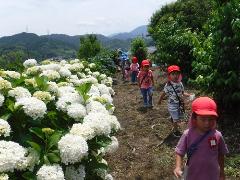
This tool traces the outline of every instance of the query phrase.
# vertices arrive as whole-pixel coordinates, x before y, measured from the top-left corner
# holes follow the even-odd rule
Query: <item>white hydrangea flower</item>
[[[63,65],[67,64],[67,61],[66,60],[62,60],[61,59],[60,64]]]
[[[71,77],[72,73],[71,75],[71,70],[70,72],[67,68],[63,68],[63,67],[59,70],[59,74],[63,77]]]
[[[107,78],[106,74],[102,74],[98,77],[102,80],[103,80]]]
[[[56,63],[48,59],[45,60],[41,61],[41,63],[39,64],[45,65],[54,63]]]
[[[96,67],[96,64],[95,63],[91,63],[87,66],[91,69],[92,69]]]
[[[93,84],[97,84],[97,79],[93,78],[95,77],[89,77],[91,78],[86,78],[78,80],[77,78],[77,80],[73,79],[71,79],[71,83],[72,82],[77,86],[81,85],[82,84],[89,83]]]
[[[26,164],[27,157],[26,156],[28,153],[27,149],[24,148],[17,143],[11,141],[7,141],[1,140],[0,143],[0,172],[12,172],[15,170],[13,169],[22,170],[26,168],[27,168],[28,164]]]
[[[11,89],[13,90],[8,91],[8,96],[13,97],[17,100],[21,98],[27,98],[31,97],[31,94],[28,89],[21,87],[17,87],[15,88]]]
[[[77,73],[78,77],[84,79],[82,78],[86,78],[86,75],[83,73],[79,72]]]
[[[33,78],[29,79],[26,79],[24,80],[26,85],[29,86],[33,86],[35,88],[38,86],[35,79]]]
[[[117,117],[113,115],[109,115],[109,117],[107,118],[111,126],[111,129],[115,129],[113,130],[117,131],[121,129],[121,126],[118,120],[117,121]]]
[[[9,180],[9,176],[6,174],[0,174],[0,180]]]
[[[35,120],[35,119],[44,117],[44,116],[46,113],[47,109],[46,104],[42,101],[34,97],[29,97],[31,98],[22,98],[18,100],[15,104],[15,108],[16,107],[21,105],[23,109],[25,114],[29,116]]]
[[[0,92],[0,107],[3,105],[5,98]]]
[[[114,180],[114,179],[111,174],[107,174],[105,177],[105,180]]]
[[[10,77],[14,79],[20,79],[21,75],[21,74],[15,71],[4,71],[4,73],[5,73]]]
[[[74,103],[76,104],[72,104],[68,106],[67,107],[67,113],[69,116],[77,121],[81,120],[80,119],[85,117],[87,113],[86,110],[86,109],[82,104],[78,104]]]
[[[77,72],[81,71],[84,67],[82,63],[76,63],[72,64],[69,68],[69,70],[73,72]]]
[[[91,113],[86,116],[85,117],[83,121],[83,122],[94,130],[95,135],[109,135],[111,132],[111,126],[108,119],[110,117],[106,115],[108,114],[97,112],[99,113]]]
[[[90,101],[87,105],[86,107],[87,111],[87,113],[95,113],[99,112],[103,113],[108,114],[108,112],[105,107],[105,106],[100,103],[101,102],[95,101]]]
[[[89,72],[92,71],[88,68],[85,68],[84,70],[85,72]]]
[[[1,81],[0,79],[0,91],[3,90],[7,90],[12,88],[12,86],[10,82],[6,80],[2,79]]]
[[[110,95],[109,89],[110,88],[103,84],[98,84],[97,86],[101,94],[101,95],[106,94]]]
[[[103,94],[101,97],[107,100],[108,103],[112,104],[113,103],[113,99],[110,95],[106,94]]]
[[[51,96],[51,94],[49,92],[43,91],[36,91],[35,93],[34,91],[33,97],[35,97],[40,100],[44,102],[49,102],[55,99],[53,98],[55,97]]]
[[[97,86],[96,85],[92,85],[88,93],[90,95],[96,96],[100,96],[100,92]]]
[[[70,79],[78,80],[78,76],[76,75],[72,75],[71,74]]]
[[[41,70],[39,66],[35,66],[28,68],[26,72],[27,75],[35,75],[39,74]]]
[[[68,63],[72,64],[79,63],[81,61],[79,59],[75,59],[73,60],[72,60]]]
[[[107,77],[106,79],[101,80],[101,84],[105,84],[106,86],[111,87],[113,82],[113,81],[111,77]]]
[[[58,95],[59,97],[63,96],[68,93],[76,93],[76,91],[74,87],[68,86],[61,86],[63,87],[59,87],[58,90]]]
[[[112,96],[115,95],[115,91],[111,88],[113,87],[108,87],[109,91],[109,92]]]
[[[34,59],[29,59],[27,60],[23,63],[23,66],[26,68],[32,67],[37,65],[37,61]]]
[[[61,69],[61,65],[54,63],[49,64],[40,66],[38,67],[40,67],[42,71],[49,71],[49,70],[53,71],[57,71],[57,72]]]
[[[65,176],[66,180],[84,180],[85,176],[86,176],[85,167],[82,165],[80,165],[80,166],[76,168],[73,166],[68,166],[66,167]]]
[[[67,110],[67,106],[73,104],[81,104],[83,103],[83,99],[82,96],[81,96],[77,93],[67,93],[65,94],[59,98],[57,102],[56,101],[56,106],[58,110],[63,110],[61,111],[66,112]]]
[[[56,85],[59,87],[68,86],[73,87],[73,84],[68,82],[61,82]]]
[[[48,78],[50,81],[60,79],[60,75],[57,71],[51,70],[44,70],[40,75],[40,76],[44,76],[48,77]]]
[[[63,171],[61,166],[57,164],[53,165],[44,165],[38,170],[37,175],[37,180],[65,180]]]
[[[3,136],[5,137],[10,136],[11,128],[7,121],[6,121],[2,119],[0,119],[0,136],[4,135]]]
[[[94,72],[93,71],[92,76],[96,78],[101,75],[100,74],[99,72]]]
[[[58,150],[59,148],[62,163],[67,164],[65,165],[72,164],[73,164],[81,161],[83,157],[88,155],[88,146],[86,141],[83,137],[70,134],[66,134],[66,135],[62,137],[58,143]]]
[[[49,81],[48,83],[47,81],[48,87],[48,89],[47,90],[52,93],[54,94],[58,94],[58,87],[56,83],[56,82]]]
[[[75,124],[73,124],[72,129],[71,127],[70,134],[71,134],[75,135],[80,136],[87,140],[92,139],[94,136],[94,131],[91,127],[84,123],[83,124],[79,123]]]

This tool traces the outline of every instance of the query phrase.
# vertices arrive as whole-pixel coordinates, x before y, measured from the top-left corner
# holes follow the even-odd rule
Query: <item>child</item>
[[[175,176],[178,178],[182,176],[181,166],[183,158],[186,153],[188,154],[187,167],[186,180],[225,180],[224,167],[224,155],[228,153],[228,150],[222,136],[220,132],[216,130],[216,120],[218,116],[217,112],[217,108],[215,102],[211,99],[207,97],[199,97],[193,101],[192,106],[192,116],[189,122],[189,129],[186,130],[181,137],[175,150],[176,152],[176,166],[174,172]]]
[[[178,66],[174,65],[168,67],[168,81],[165,86],[162,94],[160,97],[158,104],[160,105],[163,99],[167,94],[168,98],[168,110],[170,114],[172,122],[173,122],[173,135],[177,137],[179,137],[181,136],[181,132],[179,130],[179,126],[181,122],[181,120],[180,120],[183,115],[182,109],[183,111],[184,109],[183,96],[190,96],[190,95],[184,92],[184,88],[182,83],[181,80],[181,74],[180,69]]]
[[[131,72],[131,81],[133,85],[136,81],[137,83],[137,77],[139,70],[139,66],[137,57],[133,57],[132,60],[132,62],[130,66]]]
[[[144,107],[148,107],[152,108],[153,106],[152,98],[153,94],[153,88],[154,84],[153,75],[151,70],[149,70],[149,61],[147,60],[143,60],[141,64],[142,67],[141,68],[140,72],[139,72],[137,77],[138,79],[138,84],[142,94],[144,102]]]
[[[124,70],[125,74],[125,75],[124,78],[125,76],[125,81],[130,81],[130,72],[131,74],[130,63],[128,59],[125,64]]]

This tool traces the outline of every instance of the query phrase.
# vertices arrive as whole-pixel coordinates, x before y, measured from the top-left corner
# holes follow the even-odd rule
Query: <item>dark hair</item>
[[[192,119],[196,119],[197,115],[195,112],[192,112],[192,116],[191,117]]]

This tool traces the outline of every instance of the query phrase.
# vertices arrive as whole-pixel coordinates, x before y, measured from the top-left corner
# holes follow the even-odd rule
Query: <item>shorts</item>
[[[171,104],[173,103],[169,104],[168,105],[168,110],[171,117],[174,123],[175,122],[179,122],[183,117],[183,115],[181,111],[180,110],[178,102],[177,104]]]

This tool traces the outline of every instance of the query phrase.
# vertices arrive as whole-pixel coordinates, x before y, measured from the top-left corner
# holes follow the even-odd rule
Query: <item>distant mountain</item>
[[[140,26],[130,32],[121,33],[115,34],[108,36],[114,39],[119,39],[123,40],[132,39],[138,37],[146,37],[148,33],[147,30],[147,26],[145,25],[141,26]]]
[[[8,53],[14,51],[20,51],[29,56],[33,58],[39,59],[43,59],[53,57],[61,57],[65,58],[72,57],[77,57],[77,52],[79,48],[80,42],[80,37],[85,35],[70,36],[63,34],[55,34],[38,36],[38,35],[31,33],[27,33],[23,32],[12,36],[8,36],[0,38],[0,56]],[[128,33],[123,33],[117,34],[113,36],[105,36],[100,34],[96,34],[98,39],[105,48],[111,49],[115,49],[120,48],[123,50],[129,50],[132,39],[138,36],[142,36],[146,37],[147,31],[147,26],[141,26]],[[147,45],[152,45],[152,40],[147,37],[146,41]]]

